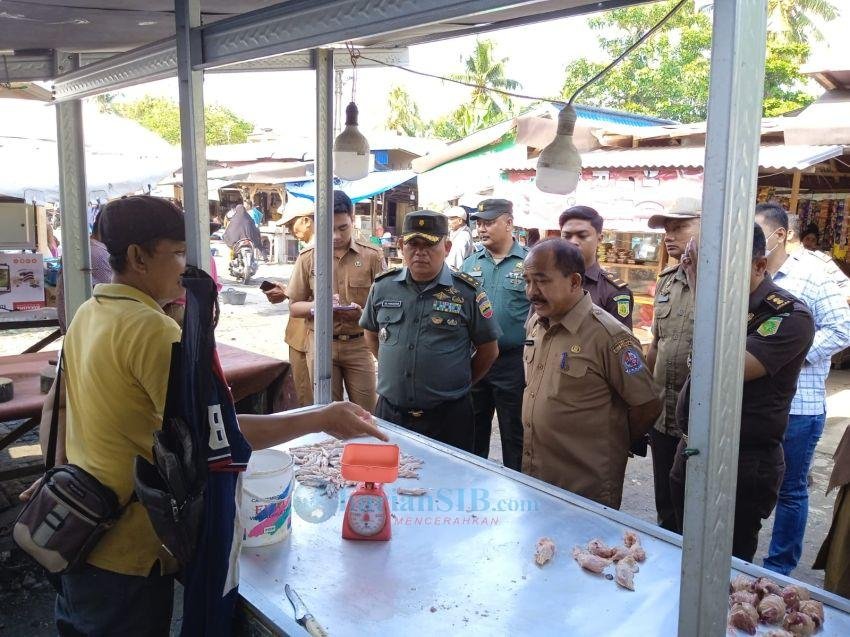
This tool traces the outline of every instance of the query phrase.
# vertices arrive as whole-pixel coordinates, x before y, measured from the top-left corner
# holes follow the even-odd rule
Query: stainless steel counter
[[[397,635],[409,632],[430,636],[443,632],[487,635],[552,634],[625,637],[677,634],[681,538],[657,527],[484,460],[411,433],[382,421],[394,444],[425,461],[418,480],[401,480],[386,487],[394,513],[393,536],[389,542],[346,541],[340,537],[346,492],[332,500],[303,485],[295,489],[292,536],[284,542],[267,547],[243,549],[240,564],[242,597],[270,624],[286,635],[294,612],[283,591],[286,583],[294,586],[318,621],[334,636],[373,634]],[[572,547],[596,538],[619,545],[624,529],[637,530],[648,556],[635,577],[635,592],[623,590],[610,580],[582,571],[571,557]],[[827,606],[824,628],[815,635],[850,636],[850,601],[809,587]],[[534,565],[535,542],[544,535],[552,538],[558,547],[554,560],[542,568]],[[780,582],[793,581],[734,559],[734,569],[755,576],[765,574]],[[430,495],[419,497],[397,496],[395,486],[428,487]],[[308,436],[292,442],[291,447],[316,441],[326,436]]]

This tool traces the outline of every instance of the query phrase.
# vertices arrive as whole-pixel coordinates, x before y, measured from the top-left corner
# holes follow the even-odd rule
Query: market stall
[[[627,637],[675,635],[677,631],[682,550],[680,536],[519,473],[382,421],[392,443],[424,462],[417,479],[401,479],[386,487],[392,513],[392,538],[386,542],[343,540],[341,534],[348,489],[330,499],[320,488],[297,486],[293,492],[292,535],[280,543],[243,550],[240,560],[242,594],[253,629],[258,624],[274,632],[293,618],[293,608],[283,592],[287,583],[299,593],[311,614],[331,635],[398,634],[559,635]],[[634,592],[603,576],[582,570],[571,555],[574,546],[583,546],[596,537],[609,544],[620,543],[624,530],[636,531],[647,556],[634,577]],[[812,588],[812,596],[826,605],[825,622],[817,637],[850,635],[850,601]],[[542,536],[551,538],[556,546],[554,559],[541,567],[534,563],[535,545]],[[735,559],[731,573],[770,577],[781,583],[799,583]],[[398,495],[396,487],[426,488],[425,496]],[[313,435],[293,441],[282,449],[320,440],[325,436]],[[761,623],[758,634],[766,634],[772,628]]]

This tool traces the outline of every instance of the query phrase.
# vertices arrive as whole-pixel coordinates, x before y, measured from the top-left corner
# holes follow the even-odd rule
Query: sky
[[[566,66],[573,60],[583,56],[604,62],[594,34],[587,25],[587,15],[487,33],[481,36],[495,41],[497,55],[507,58],[507,76],[522,83],[522,93],[540,97],[558,97]],[[204,92],[206,103],[226,106],[259,128],[288,129],[294,127],[304,135],[303,121],[315,121],[315,84],[313,71],[206,74]],[[469,89],[437,80],[416,76],[398,69],[369,68],[358,70],[356,99],[359,108],[361,129],[365,132],[382,128],[387,116],[387,95],[394,85],[401,85],[411,94],[424,119],[434,119],[451,111],[469,95]],[[444,76],[461,70],[462,59],[473,51],[476,36],[465,36],[436,43],[410,47],[408,67]],[[826,37],[824,43],[812,42],[811,66],[831,58],[850,60],[850,43],[847,38],[850,28],[850,6],[845,6],[839,19],[820,26]],[[170,79],[122,90],[123,99],[136,99],[146,94],[177,98],[177,81]],[[346,71],[343,93],[343,109],[351,97],[350,72]],[[839,7],[850,3],[842,0],[833,3]]]

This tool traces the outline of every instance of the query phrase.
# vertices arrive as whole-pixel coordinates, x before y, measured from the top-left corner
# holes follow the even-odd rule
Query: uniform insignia
[[[454,296],[450,299],[455,303],[462,304],[463,302],[463,298],[458,296]]]
[[[452,271],[452,276],[456,277],[469,285],[474,289],[480,288],[480,284],[475,278],[464,272]],[[448,291],[451,292],[451,290]]]
[[[637,351],[632,345],[624,350],[621,358],[621,362],[623,369],[627,374],[632,375],[638,373],[643,368],[643,364]]]
[[[398,308],[402,307],[402,300],[384,300],[380,303],[380,307],[385,308]]]
[[[459,290],[454,287],[449,287],[446,291],[448,294],[453,295],[457,295],[461,294],[460,290]]]
[[[605,279],[609,281],[613,285],[618,288],[623,288],[627,287],[627,283],[610,272],[602,269],[601,273]]]
[[[479,310],[482,316],[487,319],[491,318],[493,315],[493,311],[491,303],[488,298],[486,292],[482,291],[481,293],[476,296],[476,301],[478,305]]]
[[[754,316],[754,313],[750,312],[749,312],[747,316],[747,323],[749,323],[753,320]]]
[[[479,271],[474,271],[469,274],[473,277],[482,277],[484,273],[479,270]]]
[[[419,226],[422,227],[425,225],[425,221],[424,219],[420,219],[418,223]]]
[[[514,269],[521,272],[524,271],[524,262],[522,261],[518,261],[515,266]]]
[[[477,266],[473,267],[473,272],[479,272],[482,270],[481,266]]]
[[[391,274],[396,274],[402,270],[402,267],[392,267],[379,274],[375,276],[375,281],[379,280]]]
[[[771,317],[762,323],[757,330],[757,333],[762,336],[767,337],[776,334],[783,319],[782,317]]]
[[[579,345],[572,345],[570,349],[571,353],[576,354],[581,352],[581,346]]]
[[[448,318],[446,321],[447,324],[453,326],[457,326],[459,323],[458,319],[454,318]]]
[[[617,311],[618,315],[625,318],[629,315],[631,311],[630,302],[629,298],[615,297],[617,305]]]
[[[623,338],[614,344],[611,349],[613,354],[617,354],[625,348],[634,346],[632,339],[628,338]]]
[[[775,292],[770,292],[765,298],[765,302],[771,307],[776,310],[780,310],[785,308],[794,303],[793,300],[786,297],[785,296]]]
[[[440,300],[434,302],[433,307],[434,310],[456,314],[460,314],[462,310],[462,305],[458,303],[454,303],[446,301],[438,301]]]
[[[355,267],[362,267],[362,262],[358,260],[354,262]]]
[[[379,334],[379,340],[382,342],[386,342],[388,335],[387,329],[385,327],[380,329]]]
[[[444,319],[442,317],[436,316],[432,316],[431,319],[432,323],[436,324],[434,325],[439,325],[443,323]]]
[[[450,295],[443,291],[437,292],[439,293],[434,294],[434,298],[445,301],[450,299]]]
[[[568,360],[568,356],[566,352],[562,352],[560,359],[560,364],[559,366],[562,371],[566,371],[569,369]]]

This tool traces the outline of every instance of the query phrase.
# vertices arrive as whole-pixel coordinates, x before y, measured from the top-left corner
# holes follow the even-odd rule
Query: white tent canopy
[[[91,201],[148,190],[180,164],[179,149],[133,121],[117,116],[98,112],[93,103],[84,106],[87,192]],[[0,99],[0,165],[4,166],[0,174],[0,195],[35,200],[40,203],[59,202],[59,174],[56,143],[56,115],[53,107],[30,101]]]

